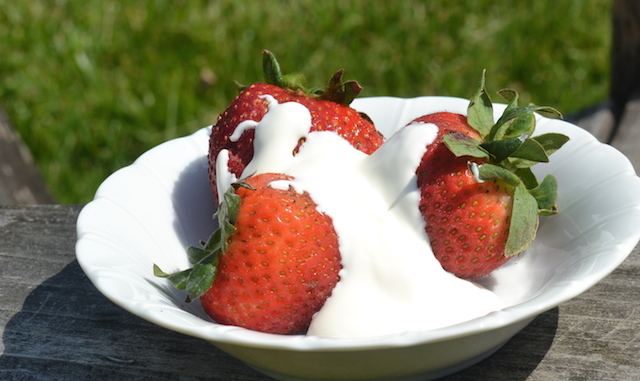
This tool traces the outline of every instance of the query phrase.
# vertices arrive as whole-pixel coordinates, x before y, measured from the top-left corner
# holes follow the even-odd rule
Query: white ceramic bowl
[[[304,336],[283,336],[260,333],[236,327],[216,324],[205,315],[198,303],[184,304],[184,293],[175,290],[166,280],[154,277],[151,266],[155,263],[168,272],[189,267],[184,248],[207,238],[214,227],[212,216],[215,210],[208,184],[207,159],[209,128],[204,128],[189,136],[169,141],[145,153],[133,164],[114,173],[99,188],[94,200],[83,209],[78,220],[77,258],[83,270],[101,292],[121,307],[160,326],[204,339],[266,374],[284,380],[370,380],[433,379],[463,369],[491,355],[538,315],[582,293],[614,270],[629,254],[640,238],[640,181],[628,160],[614,148],[600,143],[591,135],[578,127],[562,121],[539,117],[537,133],[556,131],[570,136],[570,142],[552,156],[552,163],[535,166],[536,174],[554,173],[559,182],[559,215],[542,219],[538,236],[526,253],[508,263],[482,282],[506,302],[508,308],[468,322],[432,331],[406,333],[368,339],[347,340]],[[424,97],[409,99],[377,97],[357,99],[352,106],[368,114],[386,136],[419,115],[436,111],[466,112],[468,100],[445,97]],[[496,115],[500,115],[505,105],[495,105]]]

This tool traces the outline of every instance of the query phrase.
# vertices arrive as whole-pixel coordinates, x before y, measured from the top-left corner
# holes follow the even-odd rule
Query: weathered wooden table
[[[269,380],[202,340],[176,333],[147,322],[113,304],[95,289],[80,268],[75,258],[75,222],[81,206],[44,205],[46,206],[0,207],[0,380]],[[635,381],[640,379],[640,245],[616,271],[581,296],[541,315],[493,356],[473,367],[442,380],[448,381],[471,380],[588,380]]]

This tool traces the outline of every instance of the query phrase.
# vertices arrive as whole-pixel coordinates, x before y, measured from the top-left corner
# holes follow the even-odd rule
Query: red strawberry
[[[479,183],[468,167],[469,157],[457,158],[442,141],[442,135],[449,133],[463,133],[476,139],[479,135],[468,124],[464,115],[443,112],[419,117],[415,122],[434,123],[440,127],[439,134],[435,142],[429,146],[417,171],[418,183],[421,193],[420,210],[427,223],[426,231],[430,238],[432,249],[445,270],[455,273],[459,277],[472,279],[482,277],[503,264],[509,259],[504,253],[510,222],[510,213],[513,193],[504,183],[501,188],[497,180]],[[476,160],[476,164],[484,161]]]
[[[300,76],[282,76],[278,63],[270,52],[264,50],[263,57],[266,83],[256,83],[242,90],[219,117],[212,129],[209,150],[209,172],[212,191],[217,199],[215,162],[220,151],[224,149],[229,150],[229,168],[239,179],[243,170],[253,156],[253,144],[254,130],[245,131],[236,143],[229,140],[239,123],[248,120],[259,122],[267,111],[267,101],[261,95],[271,95],[280,103],[291,101],[299,102],[308,108],[312,117],[311,131],[323,130],[334,131],[351,143],[353,147],[369,154],[376,150],[383,142],[383,136],[377,131],[369,118],[348,106],[362,89],[356,81],[342,82],[343,71],[338,71],[331,79],[323,92],[316,91],[310,94],[302,89]]]
[[[483,74],[480,88],[470,103],[467,116],[445,112],[422,116],[411,122],[432,123],[439,127],[438,137],[427,149],[416,172],[421,195],[420,210],[427,224],[426,231],[429,236],[434,254],[445,270],[465,279],[482,278],[528,247],[535,236],[538,224],[538,214],[547,215],[557,213],[555,204],[557,184],[554,176],[548,176],[539,184],[529,168],[536,163],[548,161],[548,156],[569,140],[565,135],[549,134],[532,137],[535,126],[534,110],[560,114],[552,108],[535,106],[517,107],[517,93],[505,89],[501,93],[510,103],[502,117],[494,125],[491,101],[485,91]]]
[[[172,275],[167,274],[155,267],[156,275],[169,278],[177,287],[187,290],[189,300],[199,296],[206,313],[219,323],[235,325],[267,333],[288,334],[304,332],[308,327],[312,317],[322,306],[339,280],[338,272],[341,268],[337,237],[330,217],[318,211],[314,202],[307,193],[298,193],[291,187],[285,190],[275,188],[270,185],[273,181],[293,179],[285,174],[267,173],[248,178],[230,189],[224,196],[218,218],[221,229],[215,232],[202,249],[189,248],[189,256],[195,267]]]

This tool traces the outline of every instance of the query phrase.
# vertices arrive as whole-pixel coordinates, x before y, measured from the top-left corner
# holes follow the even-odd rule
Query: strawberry
[[[187,290],[188,300],[200,297],[205,312],[218,323],[234,325],[263,332],[282,334],[302,333],[307,329],[313,316],[322,306],[339,280],[338,272],[341,268],[338,240],[330,217],[320,212],[307,192],[298,193],[291,186],[284,190],[272,186],[273,181],[291,181],[293,177],[283,174],[266,173],[250,177],[241,182],[234,184],[224,196],[218,214],[219,228],[201,248],[188,248],[188,254],[194,268],[171,274],[165,273],[155,265],[154,272],[157,276],[166,277],[178,288]]]
[[[291,101],[299,102],[308,108],[312,117],[311,131],[325,130],[335,132],[351,143],[353,147],[369,154],[376,150],[383,142],[383,136],[378,132],[369,118],[348,106],[363,88],[355,81],[342,82],[343,70],[339,71],[331,78],[324,91],[305,91],[302,85],[304,81],[300,75],[282,75],[278,63],[271,52],[264,50],[263,55],[263,64],[266,83],[255,83],[241,90],[238,95],[219,116],[216,123],[212,128],[209,145],[209,173],[211,188],[217,201],[216,160],[219,152],[226,148],[229,152],[229,169],[238,179],[247,164],[253,156],[253,131],[245,131],[237,141],[231,141],[230,137],[240,123],[246,120],[260,121],[267,111],[267,101],[262,96],[267,94],[272,96],[280,103]]]
[[[416,172],[421,197],[419,207],[426,224],[426,229],[434,254],[445,270],[465,279],[478,279],[484,277],[527,248],[535,236],[538,225],[538,215],[551,215],[557,212],[556,204],[557,181],[549,174],[539,184],[530,168],[533,164],[549,161],[549,155],[559,149],[569,138],[565,136],[553,133],[532,137],[535,127],[535,110],[560,115],[554,108],[534,106],[517,107],[517,93],[509,89],[498,92],[510,102],[501,118],[494,124],[492,103],[484,88],[484,72],[479,89],[469,104],[467,116],[448,112],[442,112],[421,116],[410,123],[433,123],[439,127],[438,137],[428,147]]]

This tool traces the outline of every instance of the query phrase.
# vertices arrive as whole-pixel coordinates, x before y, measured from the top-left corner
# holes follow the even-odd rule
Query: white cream
[[[308,132],[311,124],[310,114],[306,107],[294,102],[279,104],[268,95],[269,110],[260,123],[250,122],[238,129],[236,139],[245,127],[256,128],[255,155],[242,176],[265,172],[287,173],[295,178],[291,183],[296,189],[308,191],[321,210],[331,217],[338,234],[343,267],[340,281],[323,307],[314,317],[308,334],[340,338],[371,337],[409,331],[422,331],[443,327],[473,319],[502,308],[500,300],[491,292],[471,282],[462,280],[443,270],[433,255],[424,229],[425,223],[418,209],[419,197],[415,172],[427,145],[435,139],[438,128],[432,124],[415,124],[401,129],[369,156],[353,148],[348,142],[331,132]],[[228,169],[223,170],[225,154],[223,150],[219,155],[218,182],[231,180]],[[306,140],[295,157],[292,153],[300,138],[306,136]],[[271,186],[287,188],[290,182],[277,181]]]

